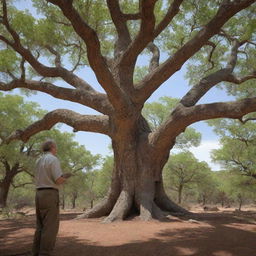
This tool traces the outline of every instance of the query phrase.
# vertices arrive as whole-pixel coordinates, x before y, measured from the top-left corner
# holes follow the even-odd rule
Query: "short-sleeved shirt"
[[[59,186],[55,183],[58,178],[63,174],[60,165],[60,163],[57,157],[55,157],[52,153],[48,152],[46,153],[45,153],[38,159],[36,163],[35,174],[35,182],[36,188],[48,188],[48,187],[52,188],[59,189]]]

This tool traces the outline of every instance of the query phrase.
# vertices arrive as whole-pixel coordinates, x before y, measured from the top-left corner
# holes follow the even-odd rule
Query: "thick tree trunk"
[[[160,219],[164,218],[166,211],[176,214],[184,214],[189,212],[177,205],[168,198],[163,188],[162,175],[162,170],[169,157],[169,150],[155,154],[148,140],[147,136],[133,137],[128,135],[126,140],[122,137],[117,140],[113,140],[114,160],[114,166],[111,187],[108,195],[102,203],[96,205],[93,209],[88,211],[78,218],[107,216],[104,222],[111,222],[117,220],[122,220],[130,214],[137,212],[142,220],[150,220],[153,218]]]
[[[0,208],[5,208],[7,205],[7,199],[10,187],[11,181],[7,179],[4,179],[0,184]]]

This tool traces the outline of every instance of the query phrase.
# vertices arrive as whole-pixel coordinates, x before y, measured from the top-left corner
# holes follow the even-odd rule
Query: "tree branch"
[[[237,58],[238,50],[242,43],[238,42],[235,38],[235,40],[233,40],[233,44],[230,55],[229,59],[225,68],[219,70],[205,77],[199,81],[199,83],[192,87],[185,96],[181,99],[180,104],[181,102],[184,106],[189,107],[194,105],[213,87],[219,83],[225,81],[231,81],[234,76],[232,74],[237,62]]]
[[[110,135],[109,126],[109,121],[107,116],[101,115],[103,116],[87,115],[82,115],[70,110],[63,109],[59,109],[48,113],[40,120],[32,124],[23,130],[17,130],[10,135],[5,141],[6,144],[13,140],[21,140],[26,143],[30,137],[42,131],[51,129],[55,124],[60,123],[64,123],[74,128],[74,131],[87,131],[100,133]]]
[[[146,47],[152,52],[152,57],[150,61],[149,70],[149,72],[151,72],[157,68],[159,66],[160,52],[159,48],[152,42]]]
[[[117,56],[122,52],[126,50],[131,41],[130,33],[129,32],[124,15],[121,11],[119,3],[119,0],[107,0],[107,3],[111,16],[116,28],[118,36],[117,42],[116,43],[115,56]]]
[[[158,147],[162,148],[169,147],[174,139],[181,133],[186,129],[186,127],[196,122],[206,120],[217,118],[224,118],[241,119],[245,115],[252,112],[256,112],[256,97],[248,98],[231,102],[221,102],[209,104],[205,104],[188,107],[185,107],[181,104],[175,109],[168,120],[163,124],[154,132],[150,135],[150,139],[153,144],[158,148]]]
[[[206,72],[214,68],[214,61],[212,61],[212,57],[213,53],[216,48],[216,44],[210,41],[209,41],[205,44],[211,46],[212,48],[212,50],[211,50],[209,55],[208,58],[209,63],[211,63],[211,66]]]
[[[59,55],[55,50],[54,53],[56,56],[57,54],[56,63],[58,67],[50,67],[46,66],[40,62],[34,57],[32,53],[21,44],[20,38],[18,34],[10,25],[8,20],[8,16],[6,4],[6,0],[3,0],[3,24],[11,35],[14,41],[13,42],[4,37],[5,36],[0,35],[0,40],[1,40],[11,47],[18,53],[34,68],[36,72],[44,77],[60,77],[69,84],[77,88],[82,88],[88,91],[95,92],[95,91],[90,85],[80,78],[73,73],[62,67],[60,67],[59,62],[60,60]]]
[[[154,38],[156,38],[170,23],[175,16],[179,11],[180,6],[184,0],[174,0],[170,6],[169,7],[167,12],[165,16],[162,20],[157,26],[154,32]]]
[[[59,53],[55,50],[54,49],[54,48],[49,45],[44,46],[47,47],[45,48],[49,50],[48,51],[52,53],[52,54],[56,56],[55,61],[55,63],[56,67],[60,68],[61,66],[61,57]]]
[[[156,0],[141,0],[140,4],[140,8],[141,20],[140,30],[133,42],[132,42],[124,53],[120,61],[120,66],[127,66],[132,65],[130,66],[134,67],[137,57],[140,53],[152,40],[154,38],[153,35],[155,24],[154,7],[156,3]],[[133,70],[132,68],[131,73]]]
[[[126,21],[129,20],[136,20],[141,19],[141,14],[139,13],[135,13],[133,14],[123,14],[124,18]]]
[[[136,85],[137,92],[136,93],[136,102],[142,103],[146,101],[156,89],[172,75],[181,68],[184,63],[192,56],[201,49],[202,46],[206,44],[211,37],[219,32],[222,26],[232,17],[237,13],[242,10],[253,4],[256,0],[245,0],[237,1],[230,2],[232,1],[223,1],[219,9],[214,17],[190,40],[181,47],[174,55],[170,57],[153,72],[147,75],[140,83]]]
[[[116,110],[127,112],[128,109],[127,98],[118,86],[115,81],[109,69],[104,57],[102,56],[101,51],[100,43],[98,37],[96,33],[82,18],[72,4],[72,1],[62,0],[47,0],[51,3],[58,6],[62,11],[65,16],[71,23],[76,33],[82,38],[86,45],[87,49],[87,54],[90,65],[94,71],[97,78],[99,82],[108,95],[110,101],[113,106]]]
[[[236,84],[240,84],[244,82],[249,80],[254,79],[256,78],[256,69],[255,71],[248,75],[243,77],[238,77],[233,74],[229,74],[225,80],[223,81],[230,82]]]
[[[35,184],[31,182],[26,182],[21,184],[15,185],[13,182],[11,183],[14,188],[18,188],[23,187],[27,185],[31,185]]]
[[[9,91],[16,88],[26,88],[32,90],[40,91],[48,94],[56,98],[70,101],[79,103],[86,106],[90,107],[104,114],[112,114],[112,108],[108,101],[108,100],[105,94],[87,92],[81,89],[72,89],[61,87],[59,87],[48,82],[37,81],[33,80],[14,80],[8,84],[0,82],[0,90],[5,91]]]

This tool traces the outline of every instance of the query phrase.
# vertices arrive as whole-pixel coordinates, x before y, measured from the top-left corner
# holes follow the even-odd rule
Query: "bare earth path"
[[[171,217],[169,221],[165,222],[151,221],[153,222],[143,222],[135,219],[127,221],[108,224],[102,224],[99,219],[81,220],[74,220],[75,214],[67,213],[61,215],[61,224],[55,251],[55,256],[166,256],[185,256],[189,255],[204,256],[256,256],[256,224],[255,220],[256,216],[256,212],[244,212],[242,213],[204,213],[189,217],[199,221],[192,221],[188,219],[182,219]],[[0,256],[13,255],[23,255],[30,250],[34,231],[35,216],[30,216],[15,220],[0,220]]]

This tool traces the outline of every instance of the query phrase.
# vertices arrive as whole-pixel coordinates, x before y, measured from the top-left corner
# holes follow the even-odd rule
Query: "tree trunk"
[[[65,208],[65,196],[63,192],[62,194],[61,201],[61,205],[63,207],[61,207],[63,211]]]
[[[77,194],[73,194],[72,197],[72,209],[75,209],[76,208],[76,204]]]
[[[18,173],[19,164],[16,164],[11,168],[7,162],[7,166],[5,172],[6,173],[4,178],[3,179],[0,183],[0,208],[3,208],[7,206],[7,200],[10,187],[11,184],[14,178]]]
[[[142,220],[151,220],[152,218],[161,219],[165,216],[163,211],[168,211],[177,214],[184,214],[189,212],[177,205],[168,198],[163,187],[162,174],[162,170],[169,157],[169,149],[166,149],[165,152],[161,151],[156,154],[148,140],[148,138],[145,134],[138,136],[135,135],[134,137],[125,130],[123,138],[122,136],[117,136],[117,139],[113,139],[112,142],[114,154],[114,164],[111,187],[109,193],[104,200],[104,201],[96,205],[93,209],[86,212],[78,218],[89,217],[97,217],[109,215],[105,218],[105,222],[111,222],[117,220],[122,220],[130,214],[137,212]]]
[[[0,208],[5,208],[7,205],[7,199],[10,187],[11,181],[7,179],[4,179],[0,184]]]
[[[241,195],[239,193],[238,197],[239,203],[239,209],[237,210],[241,211],[241,208],[243,203],[243,199]]]
[[[183,185],[179,185],[178,192],[178,203],[181,204],[182,198]]]
[[[207,205],[206,204],[206,197],[207,196],[203,195],[203,206]]]
[[[90,200],[90,208],[93,208],[94,204],[94,200]]]

